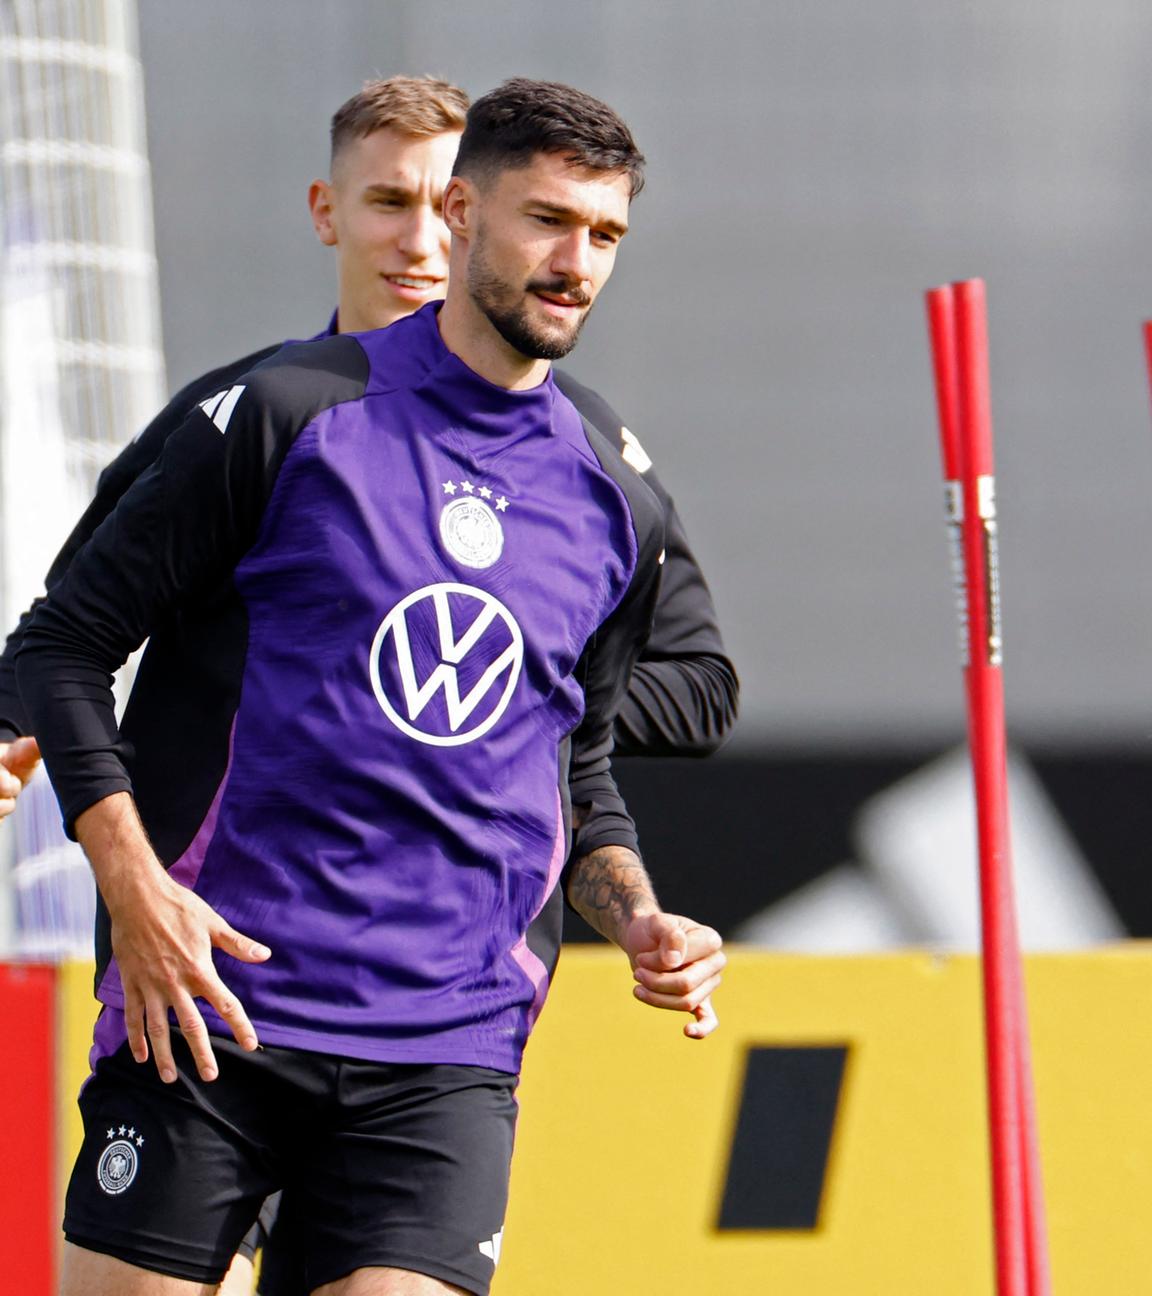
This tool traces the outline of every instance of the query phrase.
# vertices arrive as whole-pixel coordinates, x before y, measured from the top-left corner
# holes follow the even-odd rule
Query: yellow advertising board
[[[801,957],[736,949],[716,1001],[722,1029],[703,1043],[683,1038],[680,1018],[638,1005],[624,956],[609,948],[568,947],[526,1059],[512,1193],[493,1296],[993,1296],[978,960],[912,952],[872,957]],[[1133,943],[1083,954],[1031,956],[1027,968],[1055,1296],[1135,1296],[1152,1288],[1152,948]],[[60,1011],[62,1156],[67,1161],[78,1137],[71,1104],[82,1076],[92,1013],[90,967],[65,970]]]
[[[682,1038],[675,1018],[632,1001],[627,966],[615,950],[569,948],[526,1060],[512,1198],[495,1296],[666,1296],[669,1291],[691,1296],[991,1296],[994,1290],[986,1144],[979,967],[975,958],[908,953],[879,957],[811,958],[735,950],[716,1001],[722,1029],[703,1043]],[[1037,956],[1027,962],[1056,1296],[1130,1296],[1152,1290],[1152,949],[1135,945],[1082,954]],[[799,1124],[826,1159],[815,1227],[719,1227],[751,1071],[748,1058],[845,1049],[838,1099],[825,1143],[815,1138],[803,1091],[792,1091],[794,1112],[772,1114],[773,1130]],[[780,1202],[778,1187],[743,1177],[743,1188],[767,1207]],[[764,1177],[779,1166],[773,1147],[761,1147]]]

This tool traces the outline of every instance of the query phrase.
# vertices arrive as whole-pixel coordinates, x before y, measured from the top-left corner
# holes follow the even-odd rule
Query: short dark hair
[[[395,76],[387,79],[369,81],[337,110],[330,123],[332,161],[348,143],[387,128],[419,139],[463,129],[470,99],[465,91],[449,82],[432,76]]]
[[[561,154],[570,165],[598,172],[626,174],[629,180],[631,199],[643,188],[645,160],[625,123],[608,105],[574,88],[559,83],[513,78],[475,101],[469,109],[452,174],[488,178],[505,169],[527,167],[538,154]]]

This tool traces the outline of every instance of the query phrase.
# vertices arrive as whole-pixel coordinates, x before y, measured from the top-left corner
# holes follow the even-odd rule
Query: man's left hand
[[[40,760],[40,754],[35,739],[30,737],[22,737],[7,743],[0,743],[0,819],[5,818],[15,810],[17,799],[37,768]]]
[[[627,925],[622,944],[631,961],[636,982],[634,993],[637,999],[653,1007],[691,1013],[694,1019],[683,1028],[688,1038],[701,1039],[713,1032],[719,1024],[709,998],[721,982],[720,974],[726,962],[721,938],[716,931],[683,916],[657,912],[634,917]]]

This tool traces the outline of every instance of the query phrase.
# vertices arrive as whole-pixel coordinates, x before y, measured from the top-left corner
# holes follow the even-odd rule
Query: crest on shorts
[[[493,507],[487,501],[493,498],[493,492],[489,487],[466,480],[459,483],[448,481],[443,483],[444,494],[454,497],[442,508],[439,523],[440,538],[450,555],[463,565],[476,569],[484,569],[493,565],[501,556],[504,540],[503,528],[498,514],[506,511],[510,502],[503,494],[495,498]]]
[[[108,1195],[119,1195],[127,1189],[136,1177],[140,1161],[140,1152],[145,1140],[134,1128],[122,1126],[108,1129],[106,1136],[108,1144],[103,1151],[97,1167],[97,1177],[100,1188]]]

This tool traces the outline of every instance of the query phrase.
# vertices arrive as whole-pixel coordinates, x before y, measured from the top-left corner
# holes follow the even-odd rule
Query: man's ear
[[[321,180],[314,180],[309,188],[308,200],[313,226],[320,241],[327,246],[333,246],[339,241],[333,221],[333,204],[331,183]]]
[[[477,192],[475,184],[466,178],[458,175],[451,177],[444,191],[443,204],[443,218],[452,236],[467,238],[471,235],[476,218]]]

